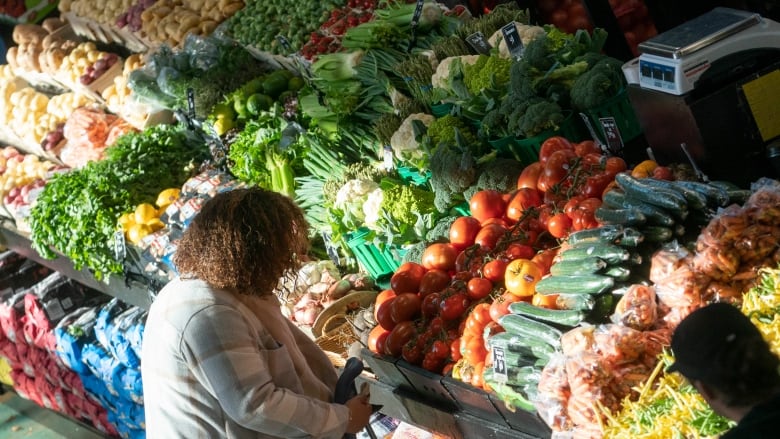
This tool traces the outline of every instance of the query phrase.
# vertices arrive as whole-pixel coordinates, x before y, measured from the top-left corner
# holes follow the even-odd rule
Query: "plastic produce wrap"
[[[7,359],[10,365],[15,369],[19,369],[21,366],[21,359],[20,359],[16,343],[13,342],[4,338],[0,340],[0,357]]]
[[[144,271],[160,277],[165,277],[171,280],[178,274],[173,259],[179,240],[183,234],[183,230],[177,226],[167,227],[144,237],[139,245],[143,249],[141,257],[145,264]]]
[[[533,401],[538,413],[544,422],[548,425],[555,431],[560,431],[569,430],[572,426],[571,422],[566,413],[566,407],[571,394],[571,389],[568,382],[566,367],[566,357],[562,354],[556,352],[550,359],[543,369],[538,386],[538,392],[534,401]]]
[[[145,327],[145,323],[148,313],[142,308],[139,313],[134,315],[134,318],[130,319],[126,322],[127,325],[123,331],[124,335],[131,347],[137,357],[141,359],[142,346]]]
[[[648,329],[654,325],[658,317],[655,289],[653,287],[639,284],[634,284],[628,288],[616,305],[614,314],[611,317],[612,322],[618,324],[641,331]]]
[[[24,314],[24,298],[27,291],[20,291],[4,297],[0,306],[0,327],[3,333],[8,340],[16,344],[24,343],[23,332],[23,326],[22,317]]]
[[[142,382],[140,370],[128,368],[123,368],[111,377],[115,380],[112,384],[113,388],[119,392],[119,396],[124,399],[139,404],[143,404],[143,395]]]
[[[651,261],[650,280],[655,283],[655,292],[660,303],[669,308],[682,310],[698,308],[702,303],[703,291],[710,282],[710,278],[694,269],[691,264],[692,256],[684,247],[675,244],[665,247],[654,254]]]

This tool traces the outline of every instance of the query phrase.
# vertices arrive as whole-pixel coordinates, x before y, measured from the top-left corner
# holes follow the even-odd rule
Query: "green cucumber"
[[[574,246],[584,243],[613,242],[620,238],[623,232],[623,225],[604,225],[595,228],[576,231],[570,234],[567,239],[568,244]]]
[[[582,294],[559,294],[556,298],[556,306],[560,309],[570,310],[589,311],[595,306],[595,301],[594,296]]]
[[[613,314],[616,302],[615,294],[607,293],[596,297],[594,306],[587,319],[592,322],[596,322],[600,323],[609,321],[611,315]]]
[[[549,276],[538,281],[536,285],[536,292],[543,295],[560,294],[587,294],[594,295],[599,294],[610,289],[614,286],[614,280],[612,277],[596,274],[588,275],[560,276]]]
[[[675,216],[684,220],[688,210],[687,202],[681,193],[671,190],[662,188],[645,183],[643,179],[638,179],[633,177],[626,173],[621,173],[615,176],[616,183],[627,195],[652,205],[666,209]]]
[[[617,281],[625,281],[630,278],[631,272],[628,268],[620,266],[612,266],[605,271],[604,274],[613,278]]]
[[[604,261],[596,257],[579,260],[572,260],[556,262],[550,268],[550,273],[555,276],[577,275],[588,274],[593,274],[598,272],[607,267],[608,264]]]
[[[752,193],[752,190],[746,190],[739,189],[735,190],[729,190],[727,191],[729,198],[729,204],[735,203],[740,205],[744,204],[748,200]]]
[[[561,253],[561,260],[565,261],[570,260],[581,260],[596,257],[601,259],[610,264],[616,264],[628,260],[630,256],[629,251],[617,245],[609,243],[584,243],[565,250]]]
[[[643,213],[647,219],[647,223],[657,225],[670,226],[674,224],[675,222],[674,218],[663,209],[629,196],[623,198],[623,207],[636,209]]]
[[[602,200],[603,202],[602,206],[605,206],[613,208],[620,208],[624,207],[624,201],[626,197],[625,193],[620,190],[616,189],[612,189],[603,194]]]
[[[596,209],[594,216],[597,221],[602,224],[620,224],[626,226],[635,226],[644,224],[647,220],[646,216],[637,209],[629,208],[623,208],[617,209],[607,208],[602,206]]]
[[[674,234],[673,230],[669,227],[659,226],[646,226],[641,229],[646,241],[651,242],[659,243],[660,242],[666,242],[671,240]]]
[[[578,310],[569,310],[549,309],[535,306],[527,302],[519,301],[521,302],[515,302],[509,305],[509,312],[516,314],[520,314],[524,316],[549,323],[557,324],[567,326],[575,326],[581,322],[585,318],[585,314]]]
[[[623,247],[636,247],[644,241],[644,235],[638,230],[634,228],[630,227],[626,227],[622,236],[617,240],[617,244]]]
[[[653,186],[678,192],[683,196],[688,206],[693,209],[698,210],[704,209],[707,205],[708,201],[706,196],[699,192],[691,189],[683,185],[679,185],[676,181],[672,181],[650,178],[649,178],[644,180],[644,181]]]
[[[708,201],[708,204],[714,206],[725,207],[729,202],[729,197],[728,192],[725,188],[710,184],[694,181],[679,180],[675,182],[678,185],[698,192],[705,196]]]
[[[509,313],[499,318],[499,323],[507,332],[524,337],[532,348],[535,343],[534,339],[545,342],[556,349],[560,347],[560,339],[562,335],[561,331],[548,324],[531,319],[518,314]]]

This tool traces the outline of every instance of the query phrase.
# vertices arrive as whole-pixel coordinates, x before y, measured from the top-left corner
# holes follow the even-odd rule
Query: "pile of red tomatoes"
[[[548,273],[562,239],[571,231],[598,226],[592,214],[601,203],[601,195],[612,183],[616,174],[627,169],[621,158],[604,156],[593,141],[573,143],[561,137],[552,137],[541,146],[539,161],[526,167],[518,179],[517,189],[508,194],[486,189],[474,194],[469,203],[471,215],[457,218],[450,226],[448,242],[431,243],[425,250],[420,263],[406,262],[391,277],[390,288],[381,292],[375,302],[375,317],[378,324],[370,333],[368,347],[375,353],[397,357],[435,373],[447,373],[461,358],[470,365],[468,374],[461,373],[461,379],[481,388],[481,369],[491,361],[484,341],[489,335],[503,330],[496,321],[507,313],[509,304],[523,300],[538,306],[551,308],[555,307],[555,297],[535,293],[535,283]]]

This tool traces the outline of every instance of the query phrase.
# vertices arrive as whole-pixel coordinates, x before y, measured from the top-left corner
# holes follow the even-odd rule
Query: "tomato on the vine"
[[[609,173],[600,173],[602,174],[597,174],[587,177],[586,181],[580,192],[586,198],[598,197],[600,198],[605,189],[610,182],[614,181],[614,175]]]
[[[577,157],[573,149],[561,149],[554,152],[550,155],[545,163],[544,169],[539,179],[537,187],[540,191],[545,192],[549,190],[554,186],[562,182],[569,173],[573,162]]]
[[[396,297],[396,292],[391,289],[387,289],[378,293],[374,301],[374,317],[376,321],[379,307],[385,302],[390,299]]]
[[[595,217],[595,210],[602,205],[602,200],[596,196],[588,198],[571,201],[565,206],[564,211],[572,221],[572,229],[576,231],[586,229],[597,227],[598,223]]]
[[[444,359],[448,358],[450,354],[450,345],[443,340],[437,339],[430,345],[429,351],[434,355],[439,358]]]
[[[395,294],[412,293],[417,293],[420,287],[423,275],[419,275],[417,271],[410,270],[398,271],[391,276],[390,283],[391,289],[397,293]]]
[[[378,324],[387,330],[392,330],[396,325],[396,321],[392,317],[392,311],[393,303],[396,298],[392,297],[385,301],[380,305],[376,309],[376,320]]]
[[[536,253],[534,249],[529,245],[518,243],[516,242],[511,244],[504,250],[504,254],[508,260],[520,259],[529,259],[533,257]]]
[[[440,373],[444,364],[444,359],[439,358],[432,354],[433,353],[428,352],[424,357],[421,366],[426,370],[436,373]]]
[[[519,297],[531,297],[535,292],[536,283],[542,278],[542,269],[536,263],[531,260],[525,259],[517,259],[510,262],[506,269],[505,278],[505,283],[507,291]]]
[[[395,273],[408,271],[412,271],[415,277],[422,277],[426,270],[421,264],[414,262],[405,262],[399,266]]]
[[[568,150],[574,152],[574,145],[566,138],[559,136],[554,136],[545,140],[540,147],[539,156],[539,161],[543,164],[545,164],[553,153],[560,150]]]
[[[475,239],[475,243],[489,250],[493,250],[498,242],[507,235],[507,228],[498,224],[488,224],[481,228]]]
[[[445,298],[440,301],[440,316],[445,320],[456,320],[462,317],[470,304],[470,301],[468,297],[465,293],[457,292]]]
[[[601,150],[596,142],[592,140],[585,140],[578,143],[574,144],[574,151],[578,157],[584,157],[587,155],[592,153],[597,154],[601,154]]]
[[[481,222],[491,218],[498,218],[504,215],[506,207],[506,203],[503,198],[503,194],[495,190],[489,189],[476,192],[471,198],[469,202],[470,211],[472,216]]]
[[[517,185],[517,189],[528,188],[537,189],[538,180],[540,175],[544,168],[544,164],[539,161],[532,163],[525,167],[518,178]]]
[[[403,321],[412,320],[418,316],[421,312],[421,299],[416,293],[403,293],[394,298],[391,305],[391,317],[396,324]]]
[[[437,292],[428,294],[422,299],[421,310],[423,317],[428,318],[433,318],[439,314],[440,302],[440,293]]]
[[[475,273],[482,267],[484,259],[488,254],[489,249],[476,245],[473,246],[468,248],[459,253],[456,259],[455,270],[458,273],[463,273],[468,272]]]
[[[419,288],[419,294],[422,299],[429,294],[439,292],[448,286],[451,281],[451,277],[446,271],[438,269],[434,269],[427,271],[423,276]]]
[[[474,277],[468,281],[467,286],[467,294],[470,299],[476,301],[488,296],[491,292],[493,288],[493,283],[489,279],[482,277]]]
[[[528,209],[538,207],[542,204],[542,197],[537,188],[522,188],[517,190],[507,205],[506,217],[513,221],[518,221]]]
[[[572,219],[564,213],[561,212],[554,215],[548,220],[547,225],[549,233],[554,237],[559,239],[564,238],[568,236],[572,228]]]
[[[459,252],[450,243],[433,243],[424,250],[422,257],[422,264],[424,268],[429,270],[434,269],[438,269],[448,271],[455,269],[455,262]]]
[[[482,275],[490,281],[495,283],[499,282],[503,282],[504,278],[504,274],[507,266],[508,265],[508,261],[501,258],[497,258],[490,261],[486,262],[482,268]]]
[[[406,361],[411,364],[415,365],[419,365],[422,361],[424,354],[423,348],[421,343],[417,343],[417,340],[412,339],[402,346],[402,350],[401,357]]]
[[[450,358],[454,361],[459,361],[462,357],[462,355],[460,351],[460,338],[455,338],[450,344]]]
[[[412,321],[404,321],[397,324],[390,332],[385,343],[385,353],[390,356],[397,357],[401,356],[403,346],[413,338],[417,334],[417,329]]]
[[[460,251],[474,244],[475,239],[482,226],[479,220],[471,216],[463,216],[458,218],[450,225],[449,234],[449,241],[454,247]]]
[[[605,172],[614,176],[619,173],[627,170],[627,165],[624,159],[616,156],[611,156],[606,161],[605,168]]]

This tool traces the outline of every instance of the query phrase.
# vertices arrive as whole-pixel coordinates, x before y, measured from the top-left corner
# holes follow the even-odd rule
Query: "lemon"
[[[127,239],[134,244],[138,244],[146,236],[150,234],[153,230],[149,225],[136,223],[131,226],[128,230],[126,234]]]
[[[156,201],[155,202],[156,206],[161,210],[159,211],[164,211],[169,205],[179,198],[181,190],[177,188],[169,188],[165,189],[159,193]]]
[[[235,127],[235,123],[233,119],[223,118],[218,118],[213,124],[215,130],[217,135],[221,136],[228,132],[231,129]]]
[[[135,223],[140,224],[146,225],[153,221],[158,219],[159,215],[155,207],[148,203],[141,203],[135,208],[134,215]]]
[[[128,230],[131,225],[135,224],[135,222],[134,213],[125,213],[120,216],[118,220],[118,223],[122,229],[123,230]]]
[[[166,226],[165,225],[161,220],[157,219],[145,224],[153,231],[151,232],[155,232],[164,228]]]

